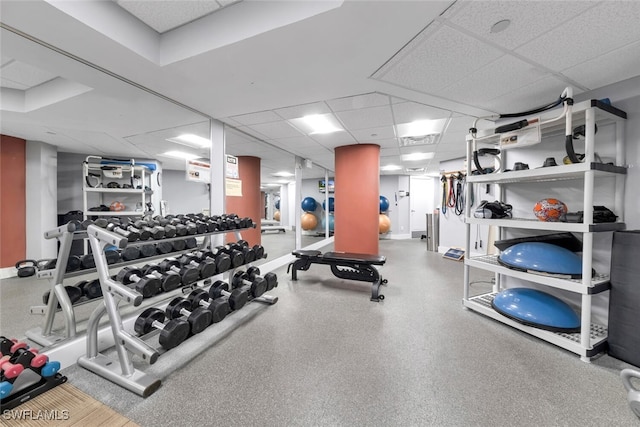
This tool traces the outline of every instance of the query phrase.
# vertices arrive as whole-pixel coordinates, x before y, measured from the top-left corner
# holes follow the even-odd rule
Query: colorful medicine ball
[[[391,223],[390,219],[387,215],[383,214],[379,214],[379,234],[385,234],[389,232],[391,227]]]
[[[306,197],[302,200],[301,205],[301,207],[303,211],[307,212],[311,212],[315,211],[317,207],[317,203],[315,199],[311,197]]]
[[[125,210],[125,206],[122,202],[118,201],[113,201],[115,202],[112,202],[109,209],[111,210],[109,211],[123,211]]]
[[[387,212],[389,209],[390,204],[388,199],[384,196],[380,195],[380,213]]]
[[[533,210],[535,215],[539,220],[549,222],[555,222],[560,220],[561,216],[567,213],[568,209],[566,205],[561,201],[557,199],[553,198],[547,198],[539,201],[535,204]]]
[[[301,216],[301,228],[306,231],[312,230],[316,228],[318,224],[317,218],[314,214],[307,212]]]

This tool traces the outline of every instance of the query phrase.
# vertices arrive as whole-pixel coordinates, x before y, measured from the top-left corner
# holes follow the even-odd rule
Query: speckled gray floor
[[[146,400],[76,366],[63,371],[73,384],[143,426],[177,425],[186,426],[294,426],[298,425],[363,426],[639,426],[640,422],[630,411],[618,373],[626,364],[605,355],[587,365],[577,356],[461,307],[463,265],[425,250],[424,241],[416,240],[380,241],[380,252],[389,259],[380,271],[389,281],[383,292],[387,298],[381,303],[369,302],[370,286],[365,283],[335,279],[327,266],[315,265],[292,283],[284,268],[278,269],[279,287],[269,293],[279,298],[277,305],[254,305],[245,321],[226,333],[188,363],[169,352],[158,363],[177,367],[164,375],[162,387]],[[473,286],[479,292],[489,288],[484,282]],[[487,278],[474,271],[473,279]],[[225,329],[226,318],[218,327]]]

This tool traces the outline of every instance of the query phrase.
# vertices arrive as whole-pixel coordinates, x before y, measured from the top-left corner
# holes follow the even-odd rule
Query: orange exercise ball
[[[389,232],[391,227],[391,221],[389,217],[385,214],[380,214],[379,217],[379,234],[385,234]]]
[[[278,210],[274,212],[273,219],[276,221],[280,221],[280,211]]]
[[[301,217],[301,228],[306,231],[312,230],[316,228],[318,224],[318,221],[315,215],[311,213],[305,212]]]

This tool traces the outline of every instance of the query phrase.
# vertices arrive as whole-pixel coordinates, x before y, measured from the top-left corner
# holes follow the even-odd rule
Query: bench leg
[[[383,282],[383,281],[379,279],[372,283],[372,292],[371,301],[378,302],[382,300],[384,300],[385,296],[379,293],[379,289]]]

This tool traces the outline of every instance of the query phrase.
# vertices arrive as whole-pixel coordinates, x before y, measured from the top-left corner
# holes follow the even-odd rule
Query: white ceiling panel
[[[342,145],[353,144],[357,142],[351,134],[347,132],[342,131],[328,134],[317,134],[311,135],[312,139],[323,146],[332,148],[336,146]]]
[[[340,112],[336,114],[340,120],[346,127],[350,131],[383,126],[394,124],[390,106],[381,106]]]
[[[381,147],[380,151],[380,155],[381,159],[384,157],[391,157],[396,156],[394,161],[398,161],[397,156],[398,156],[400,152],[399,147],[395,146],[397,147],[392,147],[384,148],[386,147]]]
[[[551,69],[559,71],[569,68],[636,41],[640,38],[640,1],[604,1],[570,21],[570,25],[563,25],[522,46],[516,52]],[[616,28],[624,28],[624,31],[617,31]]]
[[[436,32],[420,41],[417,46],[412,48],[411,44],[404,48],[400,54],[401,59],[388,62],[376,75],[379,79],[399,86],[416,90],[427,93],[440,89],[458,81],[475,70],[498,58],[503,52],[489,45],[449,27],[445,26],[439,26]]]
[[[383,148],[387,148],[398,147],[398,140],[395,138],[389,138],[385,139],[376,139],[376,140],[372,142],[378,145]]]
[[[18,82],[11,81],[13,80],[8,79],[3,76],[3,77],[0,78],[0,87],[21,90],[26,90],[30,88],[26,85]]]
[[[56,74],[43,70],[22,62],[14,61],[3,66],[1,71],[3,79],[6,79],[16,83],[22,84],[28,88],[34,87],[57,77]]]
[[[450,115],[449,111],[413,102],[403,102],[392,105],[392,108],[396,124],[410,123],[417,120],[434,119],[446,118]]]
[[[381,127],[377,127],[365,129],[351,131],[351,133],[358,143],[363,143],[372,141],[374,142],[378,140],[385,139],[395,138],[395,134],[393,126],[385,126]]]
[[[249,126],[250,125],[265,123],[280,121],[282,117],[280,117],[272,111],[264,111],[243,115],[233,116],[230,118],[241,124]]]
[[[485,39],[511,50],[549,31],[587,9],[594,6],[596,2],[586,1],[470,1],[462,11],[449,19],[452,23]],[[505,19],[511,20],[511,24],[506,30],[496,33],[491,33],[491,28],[495,23]]]
[[[268,139],[275,139],[292,137],[296,137],[301,135],[301,133],[287,122],[279,121],[281,122],[265,123],[253,125],[249,128],[263,135]]]
[[[330,100],[326,102],[334,112],[346,111],[379,106],[389,105],[390,101],[388,95],[375,93],[361,95],[348,97]]]
[[[163,33],[172,29],[190,22],[196,19],[209,14],[220,8],[220,4],[212,0],[182,0],[178,2],[162,1],[136,0],[116,0],[117,4],[123,8],[159,33]]]
[[[472,105],[482,105],[483,101],[489,98],[495,98],[515,90],[522,86],[530,84],[545,77],[548,73],[541,69],[510,55],[505,55],[470,74],[463,80],[434,93],[446,98],[459,100]]]
[[[587,87],[594,88],[598,88],[634,77],[640,75],[640,42],[636,42],[568,69],[564,70],[563,74]]]
[[[0,67],[2,67],[9,63],[9,62],[13,61],[13,58],[8,57],[4,55],[0,55]]]
[[[302,105],[294,106],[274,110],[277,115],[282,118],[287,120],[291,119],[300,118],[308,115],[321,114],[326,114],[331,113],[331,111],[325,102],[316,102],[314,103],[306,104]]]
[[[317,142],[309,137],[305,136],[297,136],[299,137],[287,138],[283,138],[275,140],[270,140],[269,142],[283,147],[284,148],[296,148],[301,149],[314,147],[318,146]]]

